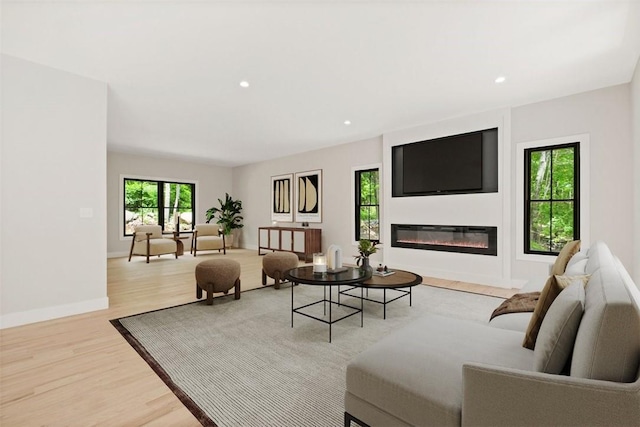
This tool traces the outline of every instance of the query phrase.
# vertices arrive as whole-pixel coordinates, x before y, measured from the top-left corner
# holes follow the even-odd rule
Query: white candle
[[[313,272],[316,273],[325,273],[327,270],[327,262],[325,254],[321,253],[314,253],[313,256]]]

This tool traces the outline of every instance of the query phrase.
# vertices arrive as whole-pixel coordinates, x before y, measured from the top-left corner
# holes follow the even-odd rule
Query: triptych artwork
[[[318,223],[322,222],[322,170],[314,170],[312,171],[300,172],[293,174],[285,174],[271,177],[271,200],[272,208],[271,217],[273,221],[290,222],[309,222]]]

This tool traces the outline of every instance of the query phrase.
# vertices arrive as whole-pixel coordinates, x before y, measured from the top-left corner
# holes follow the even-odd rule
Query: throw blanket
[[[511,313],[524,312],[533,312],[540,296],[540,292],[532,292],[530,293],[526,293],[516,294],[502,303],[494,310],[490,318],[490,320],[499,315]]]

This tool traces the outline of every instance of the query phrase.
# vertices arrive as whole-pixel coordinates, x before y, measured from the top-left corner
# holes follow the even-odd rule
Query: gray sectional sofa
[[[486,324],[429,314],[384,338],[354,358],[346,370],[345,426],[356,424],[367,426],[519,426],[564,425],[640,426],[640,292],[623,266],[603,242],[597,242],[587,251],[575,255],[570,262],[585,258],[580,264],[573,262],[573,270],[582,268],[589,277],[587,284],[572,284],[560,293],[544,318],[534,350],[525,349],[522,345],[529,314],[507,314],[505,318]],[[547,368],[554,365],[564,367],[565,373],[548,373]]]

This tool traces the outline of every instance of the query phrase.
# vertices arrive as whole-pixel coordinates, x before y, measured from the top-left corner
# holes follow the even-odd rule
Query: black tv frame
[[[491,128],[482,130],[428,140],[414,142],[392,147],[392,197],[406,197],[461,194],[488,193],[498,192],[499,187],[498,180],[498,128]],[[446,142],[446,140],[472,134],[482,134],[482,188],[458,190],[411,192],[404,191],[404,173],[403,169],[404,165],[403,155],[404,147],[413,144]]]

